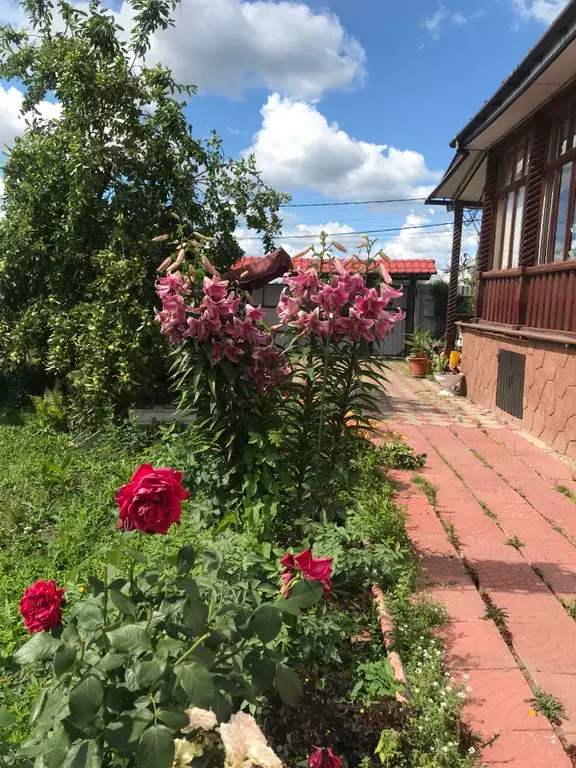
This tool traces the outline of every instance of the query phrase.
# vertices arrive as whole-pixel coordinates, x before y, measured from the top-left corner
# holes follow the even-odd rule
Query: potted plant
[[[448,357],[441,353],[433,357],[433,367],[434,377],[437,382],[442,388],[441,394],[450,394],[456,391],[459,386],[463,376],[458,366],[452,364],[452,360],[456,360],[456,357]]]
[[[410,353],[407,360],[410,365],[412,376],[418,378],[423,378],[428,371],[429,365],[429,358],[427,350],[431,343],[431,336],[430,331],[424,331],[417,325],[414,329],[413,333],[406,337],[407,344],[410,349]]]

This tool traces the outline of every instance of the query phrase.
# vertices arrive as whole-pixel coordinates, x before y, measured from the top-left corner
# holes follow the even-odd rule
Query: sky
[[[441,269],[448,264],[451,244],[451,215],[442,207],[425,207],[422,200],[434,187],[454,155],[448,143],[523,58],[568,0],[309,0],[302,2],[263,0],[182,0],[174,15],[175,27],[156,34],[148,58],[171,67],[179,80],[199,87],[186,110],[196,136],[206,136],[213,127],[223,136],[226,154],[234,158],[253,153],[264,179],[278,190],[292,195],[292,207],[282,209],[283,231],[277,242],[293,253],[313,242],[320,231],[325,229],[352,251],[362,232],[373,232],[390,258],[434,258]],[[18,113],[23,96],[14,83],[0,85],[0,142],[10,143],[25,127]],[[241,226],[236,233],[247,255],[262,254],[261,241]],[[0,21],[17,24],[19,12],[11,0],[0,0]],[[469,226],[464,239],[464,250],[473,255],[477,240],[475,227]],[[120,23],[128,28],[132,9],[126,3],[116,7]],[[392,199],[404,202],[362,205],[321,205],[317,204]],[[46,117],[57,115],[57,105],[44,103]]]

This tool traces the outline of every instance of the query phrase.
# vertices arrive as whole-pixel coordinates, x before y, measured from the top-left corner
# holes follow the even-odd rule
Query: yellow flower
[[[532,717],[536,717],[537,716],[537,712],[533,709],[530,709],[529,711],[529,715]]]
[[[358,711],[362,714],[364,714],[365,711],[364,708],[362,708]]]
[[[82,593],[85,591],[85,587],[83,586],[79,586],[78,589],[79,592]]]
[[[405,435],[403,435],[401,436],[402,440],[403,440],[407,441],[408,439],[409,438]]]
[[[398,435],[398,433],[394,431],[392,433],[393,436],[397,437]]]

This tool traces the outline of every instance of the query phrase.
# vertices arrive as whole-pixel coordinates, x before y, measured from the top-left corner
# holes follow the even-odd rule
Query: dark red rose
[[[63,596],[66,590],[62,588],[58,589],[54,580],[47,581],[40,580],[26,590],[19,604],[19,609],[29,633],[52,629],[60,624],[62,619],[62,612],[61,607],[64,603]]]
[[[330,748],[318,748],[310,756],[308,764],[309,768],[341,768],[342,764],[342,760],[334,754]]]
[[[323,586],[323,591],[324,597],[329,596],[331,589],[330,576],[332,565],[332,558],[313,558],[311,549],[309,548],[296,556],[288,554],[281,558],[280,562],[285,568],[281,575],[283,583],[283,591],[288,597],[288,585],[299,570],[307,579],[319,581]]]
[[[143,464],[137,470],[128,484],[117,490],[115,497],[119,507],[119,527],[129,531],[135,529],[151,534],[155,533],[166,534],[173,523],[179,524],[181,516],[181,502],[189,497],[189,493],[182,486],[183,473],[169,468],[154,469],[151,464]]]

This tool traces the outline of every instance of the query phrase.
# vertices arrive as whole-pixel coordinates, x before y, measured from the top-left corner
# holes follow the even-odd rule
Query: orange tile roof
[[[434,259],[389,259],[387,263],[388,269],[391,275],[416,274],[433,275],[437,273]],[[365,261],[352,256],[342,260],[348,272],[353,273],[364,270],[365,265]],[[292,258],[292,263],[294,270],[300,267],[305,268],[310,266],[313,259],[302,257]],[[234,267],[247,266],[262,257],[254,256],[244,256]],[[326,272],[329,268],[327,261],[325,267]]]

